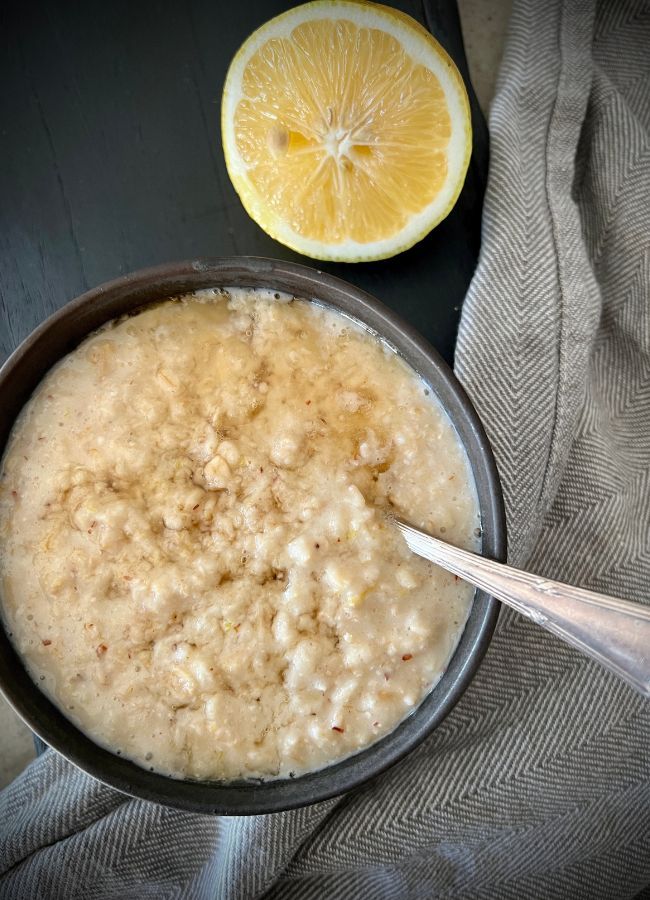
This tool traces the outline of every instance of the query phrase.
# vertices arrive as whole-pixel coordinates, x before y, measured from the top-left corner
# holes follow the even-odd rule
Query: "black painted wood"
[[[251,254],[309,262],[268,238],[246,215],[228,179],[222,155],[219,120],[222,85],[230,59],[250,31],[291,4],[277,0],[241,0],[235,4],[211,0],[157,0],[86,2],[4,0],[0,7],[0,361],[49,313],[88,288],[142,266],[197,256]],[[474,102],[475,152],[464,190],[452,214],[419,245],[392,260],[369,264],[345,265],[311,263],[365,288],[410,320],[449,361],[452,357],[459,309],[476,262],[480,238],[480,217],[487,163],[487,136],[484,122]],[[429,25],[461,67],[466,67],[454,0],[400,0],[394,4]]]

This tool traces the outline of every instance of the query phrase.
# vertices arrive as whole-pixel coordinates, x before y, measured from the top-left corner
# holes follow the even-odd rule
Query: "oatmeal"
[[[452,426],[424,384],[398,357],[352,322],[314,304],[263,292],[214,290],[169,301],[113,323],[88,338],[46,376],[16,423],[4,460],[0,492],[0,556],[3,614],[13,641],[34,679],[72,721],[99,743],[153,770],[181,778],[277,777],[313,770],[356,752],[392,730],[422,700],[444,671],[467,619],[471,588],[411,553],[385,514],[391,511],[461,546],[476,547],[479,516],[468,464]]]

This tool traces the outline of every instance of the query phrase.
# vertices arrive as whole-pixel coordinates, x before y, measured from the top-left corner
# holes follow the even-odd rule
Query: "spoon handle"
[[[448,544],[396,518],[395,522],[412,551],[487,592],[561,638],[615,673],[647,697],[650,697],[650,607],[557,582],[510,567]]]

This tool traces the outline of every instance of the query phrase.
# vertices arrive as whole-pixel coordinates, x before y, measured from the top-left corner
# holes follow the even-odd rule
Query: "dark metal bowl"
[[[3,451],[16,417],[46,372],[92,331],[109,320],[148,303],[193,290],[219,286],[264,287],[323,302],[354,317],[383,337],[428,384],[450,417],[467,452],[477,489],[483,530],[483,553],[503,561],[506,541],[504,511],[498,475],[486,434],[465,392],[441,358],[411,327],[371,296],[341,280],[303,266],[267,259],[243,257],[191,261],[143,270],[98,287],[69,303],[37,328],[12,355],[0,371],[0,455]],[[202,813],[237,814],[268,813],[306,805],[346,792],[394,764],[425,738],[453,707],[467,686],[487,648],[498,614],[497,601],[477,590],[466,626],[447,671],[418,708],[392,732],[360,753],[319,771],[294,778],[262,782],[202,782],[172,779],[147,770],[100,747],[77,729],[33,683],[5,632],[0,627],[0,688],[11,705],[37,735],[85,772],[119,790],[144,799]]]

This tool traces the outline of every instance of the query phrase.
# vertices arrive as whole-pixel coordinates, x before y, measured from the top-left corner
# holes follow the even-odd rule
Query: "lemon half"
[[[472,150],[469,103],[462,79],[450,57],[425,29],[407,15],[382,5],[354,0],[319,0],[295,8],[269,21],[250,36],[233,59],[226,78],[222,104],[222,136],[227,170],[247,212],[274,239],[311,258],[353,262],[391,257],[415,244],[448,214],[460,193]]]

